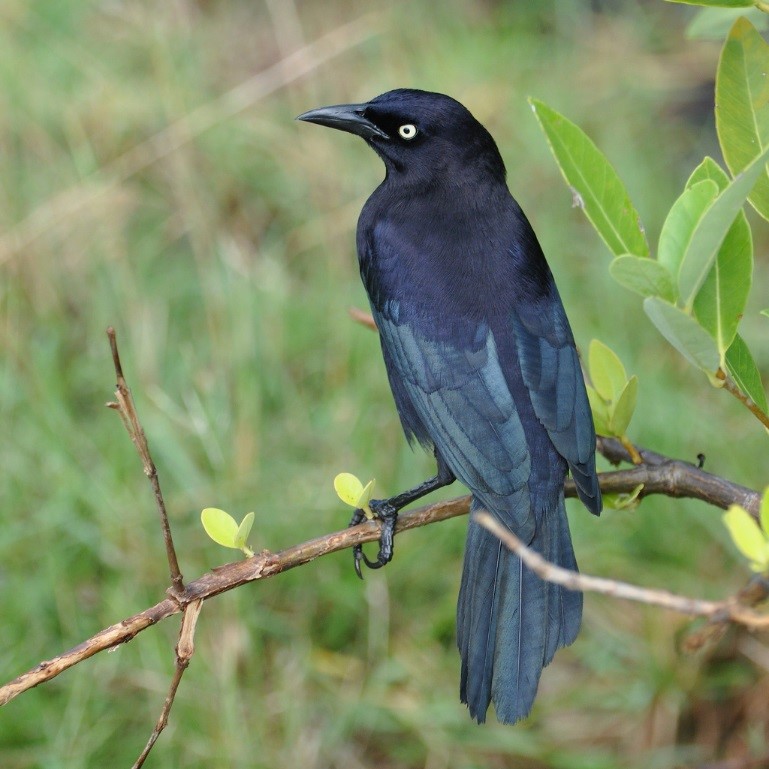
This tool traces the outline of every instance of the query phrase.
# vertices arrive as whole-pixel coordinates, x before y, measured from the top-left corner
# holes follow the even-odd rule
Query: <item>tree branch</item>
[[[271,577],[325,555],[379,538],[379,525],[378,521],[367,521],[358,526],[331,533],[276,553],[264,551],[249,559],[224,565],[187,584],[185,590],[173,599],[167,599],[102,631],[70,650],[50,660],[39,663],[36,667],[0,688],[0,705],[4,705],[19,694],[55,677],[65,670],[97,653],[126,642],[148,627],[179,612],[191,601],[208,599],[247,583]],[[623,470],[599,474],[602,491],[609,493],[631,492],[639,483],[644,483],[643,495],[662,494],[670,496],[696,498],[723,509],[736,502],[755,514],[761,501],[759,493],[707,473],[693,465],[640,449],[640,453],[645,462],[656,462]],[[465,514],[469,511],[470,496],[466,496],[400,513],[396,531],[401,532]],[[605,440],[600,441],[601,451],[611,457],[626,451],[620,444]],[[568,480],[565,489],[567,497],[575,497],[576,491],[573,482]]]
[[[0,707],[23,692],[55,677],[69,668],[96,654],[131,640],[141,631],[181,611],[186,604],[196,600],[205,600],[253,581],[271,577],[325,555],[363,543],[377,540],[379,536],[379,524],[375,521],[368,521],[357,526],[320,537],[276,553],[264,551],[248,559],[223,565],[189,583],[180,595],[165,600],[101,631],[72,649],[50,660],[39,663],[32,669],[0,688]],[[469,511],[469,496],[441,503],[400,514],[397,528],[398,532],[465,514]]]
[[[684,461],[671,459],[640,449],[644,463],[625,470],[612,471],[599,474],[601,490],[605,493],[627,493],[640,484],[644,486],[639,496],[643,497],[655,494],[661,494],[669,497],[698,499],[725,510],[732,504],[740,504],[757,519],[759,511],[761,496],[758,492],[707,472],[700,468]],[[599,449],[610,461],[620,453],[617,449],[621,444],[613,439],[601,438],[599,442]],[[576,493],[573,480],[567,480],[565,487],[566,497],[573,497]],[[628,455],[622,447],[622,458]]]

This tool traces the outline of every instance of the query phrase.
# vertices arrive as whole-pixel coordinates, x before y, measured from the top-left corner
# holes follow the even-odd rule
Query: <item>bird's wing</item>
[[[397,300],[387,300],[380,309],[373,308],[386,356],[391,378],[398,380],[438,451],[458,478],[470,488],[478,499],[527,541],[534,535],[534,520],[530,510],[527,483],[531,469],[530,456],[521,420],[501,367],[493,335],[487,324],[453,319],[451,334],[436,334],[404,319]]]
[[[518,358],[524,382],[528,388],[535,414],[547,431],[557,451],[567,461],[582,501],[596,515],[601,510],[601,496],[595,469],[595,432],[579,359],[562,303],[553,284],[551,294],[536,302],[518,302],[513,316],[513,322]]]

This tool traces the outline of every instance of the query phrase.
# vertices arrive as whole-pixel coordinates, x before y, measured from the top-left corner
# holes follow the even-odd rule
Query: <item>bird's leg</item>
[[[382,500],[370,500],[369,506],[374,514],[382,523],[379,544],[379,550],[376,560],[372,561],[368,559],[362,549],[362,545],[356,545],[353,549],[355,572],[362,579],[361,560],[371,569],[378,569],[388,563],[393,557],[395,527],[399,511],[407,505],[440,488],[451,484],[455,479],[454,475],[436,451],[436,458],[438,465],[438,470],[436,475],[415,487],[390,498]],[[357,509],[349,525],[353,526],[362,522],[366,516],[363,510]]]

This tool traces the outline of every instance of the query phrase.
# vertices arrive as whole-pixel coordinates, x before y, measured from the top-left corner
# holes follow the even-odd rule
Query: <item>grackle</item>
[[[398,509],[457,478],[472,492],[472,510],[485,509],[546,559],[569,569],[577,569],[564,506],[563,482],[570,471],[583,504],[596,515],[601,511],[601,495],[595,469],[595,432],[572,332],[550,270],[530,224],[507,188],[505,164],[491,135],[462,104],[443,94],[399,88],[364,103],[324,107],[306,112],[297,118],[361,136],[385,163],[386,177],[365,203],[358,222],[357,243],[360,270],[379,333],[390,386],[406,437],[435,452],[437,476],[408,491],[370,505],[383,523],[378,558],[371,562],[357,549],[355,564],[360,573],[360,558],[375,569],[391,560]],[[579,632],[583,596],[543,581],[470,517],[458,603],[457,639],[461,657],[461,698],[479,724],[493,701],[498,720],[512,724],[530,713],[542,670],[560,647],[571,644]]]

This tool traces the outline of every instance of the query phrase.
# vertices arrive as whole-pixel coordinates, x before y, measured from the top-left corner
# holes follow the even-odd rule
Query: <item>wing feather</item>
[[[539,306],[519,306],[512,314],[517,350],[523,379],[528,389],[535,413],[547,431],[557,451],[567,462],[577,486],[579,496],[588,509],[597,514],[601,508],[601,495],[595,471],[595,433],[578,355],[562,304],[553,285],[554,294]]]
[[[526,540],[534,536],[534,520],[528,504],[521,504],[521,494],[528,495],[526,488],[531,469],[531,461],[522,423],[500,364],[493,335],[487,325],[471,330],[475,345],[464,346],[437,339],[405,322],[398,323],[393,319],[399,315],[390,302],[383,311],[373,310],[383,345],[400,378],[402,389],[435,446],[457,477],[465,483],[489,510],[495,513]],[[467,334],[458,334],[459,339],[466,338]],[[509,504],[514,496],[517,504]]]

